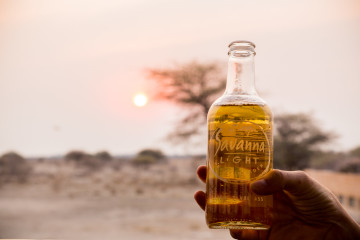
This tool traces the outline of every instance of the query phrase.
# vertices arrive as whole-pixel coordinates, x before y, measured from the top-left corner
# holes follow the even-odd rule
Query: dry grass
[[[155,165],[146,168],[136,167],[130,164],[122,164],[114,168],[109,164],[96,171],[90,172],[66,161],[41,161],[32,163],[33,173],[26,184],[8,183],[2,186],[0,190],[0,216],[4,219],[0,223],[0,238],[37,238],[88,239],[217,239],[232,239],[227,231],[220,231],[209,230],[206,226],[203,213],[196,205],[193,199],[194,191],[204,186],[194,178],[197,164],[189,158],[183,160],[171,160],[167,163]]]

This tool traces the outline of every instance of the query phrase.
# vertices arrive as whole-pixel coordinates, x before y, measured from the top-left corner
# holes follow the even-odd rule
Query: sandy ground
[[[193,192],[204,187],[195,177],[195,163],[190,160],[173,160],[166,164],[159,165],[145,169],[140,169],[127,164],[121,166],[119,170],[107,167],[90,174],[70,164],[62,162],[55,164],[48,161],[40,163],[34,163],[34,173],[26,184],[11,183],[3,184],[0,189],[0,238],[65,239],[179,239],[232,239],[227,230],[209,230],[205,223],[204,214],[193,200]]]

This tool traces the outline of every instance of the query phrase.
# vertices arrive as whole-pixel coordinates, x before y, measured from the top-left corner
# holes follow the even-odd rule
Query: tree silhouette
[[[184,107],[187,109],[187,114],[183,118],[179,120],[174,132],[169,135],[170,139],[176,142],[186,140],[198,134],[203,133],[200,129],[204,129],[207,114],[210,107],[213,102],[224,90],[226,82],[226,78],[223,69],[219,63],[201,63],[194,61],[180,65],[176,65],[174,68],[160,69],[152,69],[148,70],[149,78],[154,79],[158,86],[156,95],[158,99],[167,100]]]
[[[310,166],[311,157],[319,151],[322,144],[328,143],[334,136],[332,133],[326,132],[321,129],[315,124],[313,119],[309,115],[303,114],[282,114],[275,117],[275,127],[274,146],[274,166],[277,168],[293,170],[306,168]]]

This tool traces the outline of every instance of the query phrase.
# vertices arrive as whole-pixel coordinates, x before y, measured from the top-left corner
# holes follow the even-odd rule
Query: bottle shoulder
[[[221,118],[225,117],[230,119],[232,118],[237,119],[237,118],[245,120],[246,119],[261,119],[272,122],[273,118],[273,114],[272,114],[271,110],[264,100],[257,96],[243,96],[239,95],[235,97],[223,96],[215,101],[210,108],[208,114],[208,120],[214,120],[220,117]]]

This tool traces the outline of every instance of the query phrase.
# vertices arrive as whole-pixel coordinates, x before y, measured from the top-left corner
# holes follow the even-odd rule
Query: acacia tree
[[[162,69],[152,69],[148,70],[149,78],[154,80],[157,84],[156,95],[158,99],[167,100],[186,108],[186,113],[184,117],[180,119],[175,128],[174,132],[169,135],[169,139],[170,139],[176,142],[188,140],[192,137],[203,133],[204,127],[205,126],[207,113],[213,101],[224,91],[226,80],[224,69],[219,63],[201,63],[195,61],[184,64],[177,65],[172,68]]]
[[[321,145],[329,142],[334,136],[332,133],[326,132],[316,125],[313,119],[308,115],[300,113],[302,114],[283,114],[275,116],[275,122],[274,151],[274,166],[277,168],[293,170],[306,168],[310,166],[310,161],[314,154],[319,153]]]

